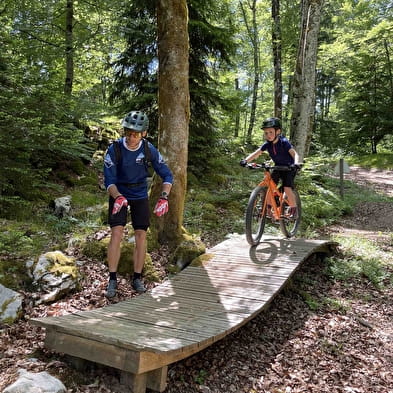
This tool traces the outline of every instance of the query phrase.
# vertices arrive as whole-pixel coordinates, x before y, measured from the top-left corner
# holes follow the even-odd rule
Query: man
[[[117,288],[117,271],[120,255],[120,245],[127,220],[128,205],[130,208],[131,220],[135,235],[134,264],[134,272],[132,280],[132,286],[139,294],[147,291],[142,280],[142,272],[145,260],[146,250],[146,233],[150,223],[147,179],[148,175],[148,160],[150,161],[154,170],[163,180],[162,192],[153,212],[160,217],[168,211],[168,198],[173,182],[173,175],[159,152],[151,143],[144,139],[146,135],[148,126],[148,116],[142,111],[132,111],[127,114],[122,122],[122,126],[124,130],[124,136],[109,146],[104,162],[104,168],[105,186],[109,194],[109,224],[111,228],[111,237],[108,249],[109,281],[106,293],[107,298],[115,297]]]
[[[279,119],[274,117],[263,120],[262,127],[266,141],[262,146],[242,160],[241,160],[239,165],[246,166],[247,162],[252,161],[259,157],[263,152],[268,153],[276,166],[299,166],[299,156],[287,138],[281,135],[281,123]],[[292,218],[296,218],[297,212],[296,200],[293,192],[294,182],[296,171],[283,171],[273,170],[272,177],[276,185],[281,177],[284,191],[288,198],[288,205],[290,206],[289,217]]]

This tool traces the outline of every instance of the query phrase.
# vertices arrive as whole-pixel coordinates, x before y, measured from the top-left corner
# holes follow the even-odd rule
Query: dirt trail
[[[350,173],[345,175],[345,179],[350,180],[364,186],[370,187],[381,193],[383,193],[389,196],[393,196],[393,171],[386,170],[372,169],[367,169],[360,167],[356,166],[352,166],[350,169]]]
[[[351,216],[347,216],[340,219],[340,223],[327,228],[327,232],[338,232],[343,235],[347,234],[351,235],[355,234],[376,240],[386,241],[390,238],[390,234],[393,230],[393,204],[390,202],[362,202],[356,208]],[[393,171],[369,169],[354,166],[350,168],[350,173],[345,175],[345,180],[350,180],[362,186],[373,189],[377,192],[388,196],[393,197]]]

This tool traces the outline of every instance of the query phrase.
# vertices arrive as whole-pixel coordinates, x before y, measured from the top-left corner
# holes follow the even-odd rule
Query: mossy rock
[[[209,263],[209,261],[215,256],[212,254],[205,254],[207,253],[203,254],[194,259],[190,264],[190,266],[195,267],[199,267],[204,266]]]
[[[132,275],[134,271],[134,258],[133,260],[134,253],[135,243],[131,243],[123,241],[121,245],[120,259],[119,260],[118,271],[120,274],[127,275],[127,274]],[[153,265],[151,257],[147,252],[143,269],[143,275],[147,281],[158,282],[160,278],[158,274]]]
[[[110,239],[111,238],[107,237],[99,241],[95,240],[91,241],[86,241],[82,244],[81,249],[82,253],[86,256],[97,260],[106,261],[107,255],[107,251]]]
[[[86,241],[82,246],[82,253],[86,256],[103,262],[107,264],[107,251],[110,240],[110,236],[98,241]],[[135,243],[129,242],[125,239],[121,243],[119,264],[117,271],[121,274],[125,275],[129,274],[133,274],[133,258]],[[144,277],[149,281],[159,282],[159,276],[155,269],[150,255],[147,253],[145,258],[145,262],[143,272]]]
[[[205,253],[206,247],[202,241],[198,239],[191,238],[190,236],[184,235],[183,236],[184,239],[175,250],[173,255],[171,259],[171,263],[182,269],[189,265],[194,259],[201,255]]]
[[[71,275],[75,279],[80,277],[79,269],[77,267],[75,262],[75,258],[70,257],[66,255],[59,251],[54,251],[52,252],[48,252],[44,255],[49,262],[50,260],[51,264],[50,271],[57,275],[67,274]]]

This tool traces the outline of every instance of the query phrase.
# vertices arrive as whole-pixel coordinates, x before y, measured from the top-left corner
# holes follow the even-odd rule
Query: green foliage
[[[348,163],[351,165],[356,165],[367,168],[376,168],[386,170],[393,170],[393,153],[387,152],[386,153],[370,154],[359,156],[354,156],[348,157]]]
[[[352,237],[341,237],[337,239],[343,247],[343,254],[340,258],[334,257],[329,259],[327,271],[329,275],[335,279],[345,281],[351,278],[366,278],[375,288],[383,288],[386,284],[390,285],[393,275],[391,271],[388,267],[391,261],[391,256],[381,252],[376,245],[369,240],[354,236]]]
[[[208,375],[208,372],[206,370],[202,369],[200,369],[197,375],[195,375],[194,379],[197,384],[202,385],[204,384],[206,379]]]
[[[215,76],[220,69],[229,63],[235,49],[232,36],[233,31],[230,23],[229,14],[224,3],[195,1],[188,2],[189,15],[190,71],[189,81],[191,114],[190,123],[189,148],[189,170],[200,175],[211,163],[210,155],[205,154],[208,150],[213,158],[218,134],[215,128],[215,120],[213,116],[213,110],[217,107],[230,105],[231,97],[225,97],[220,94],[220,84]],[[121,21],[121,27],[126,40],[126,47],[114,62],[114,82],[112,86],[111,102],[117,105],[119,113],[124,113],[133,108],[137,108],[148,113],[150,121],[149,126],[149,133],[155,137],[158,126],[157,113],[157,94],[158,90],[157,73],[156,12],[155,3],[138,0],[134,0]]]
[[[91,152],[83,143],[83,132],[75,128],[64,115],[64,106],[68,105],[59,97],[46,95],[45,89],[41,86],[34,86],[32,81],[28,81],[29,89],[22,88],[15,84],[5,87],[0,86],[0,108],[4,108],[0,113],[0,153],[3,159],[3,164],[0,170],[0,205],[3,215],[12,216],[12,211],[16,206],[19,200],[33,200],[40,199],[43,186],[52,187],[55,186],[49,182],[49,176],[52,171],[61,161],[72,162],[81,158],[90,159]]]
[[[384,142],[387,135],[392,135],[393,126],[392,103],[392,52],[391,40],[393,29],[391,8],[386,0],[379,0],[355,2],[353,1],[328,2],[326,16],[329,20],[323,32],[326,41],[321,45],[318,85],[317,135],[315,139],[334,150],[338,147],[350,152],[364,153],[369,152],[376,153]]]

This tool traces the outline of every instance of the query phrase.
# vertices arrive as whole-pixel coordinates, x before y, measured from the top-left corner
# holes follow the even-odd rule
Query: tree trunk
[[[239,107],[237,107],[235,115],[235,129],[234,136],[236,139],[239,135],[240,119],[240,111]],[[237,94],[240,90],[239,85],[239,80],[237,77],[235,80],[235,88]]]
[[[293,108],[291,122],[291,140],[295,147],[302,161],[308,154],[313,128],[315,113],[315,96],[316,74],[316,67],[318,44],[318,37],[320,26],[320,17],[323,4],[323,0],[302,0],[302,20],[301,35],[299,43],[296,67],[294,75],[293,94]]]
[[[256,108],[258,96],[259,77],[260,75],[259,67],[259,49],[258,28],[256,20],[256,0],[252,0],[252,4],[248,2],[249,7],[252,13],[252,26],[249,25],[246,13],[242,1],[240,4],[244,20],[252,46],[253,50],[254,76],[254,80],[252,93],[252,97],[249,126],[247,133],[247,143],[252,143],[252,132],[255,124]]]
[[[176,244],[180,240],[182,233],[184,206],[187,184],[187,166],[190,107],[189,98],[189,69],[188,12],[186,0],[159,0],[157,7],[158,38],[159,76],[158,111],[159,119],[159,141],[158,146],[160,151],[174,175],[174,182],[169,199],[169,213],[160,218],[152,217],[152,230],[157,230],[157,238],[160,243]],[[161,183],[156,176],[151,192],[152,203],[155,203],[161,190]]]
[[[280,0],[272,0],[272,17],[273,21],[272,34],[272,47],[273,51],[274,73],[274,116],[282,119],[282,77],[281,54],[281,43],[282,39],[281,36],[280,13]]]
[[[66,68],[66,73],[64,89],[64,95],[70,96],[72,92],[74,73],[74,59],[73,36],[73,25],[74,17],[73,4],[73,0],[67,0],[66,9],[66,18],[65,41],[65,46]]]

